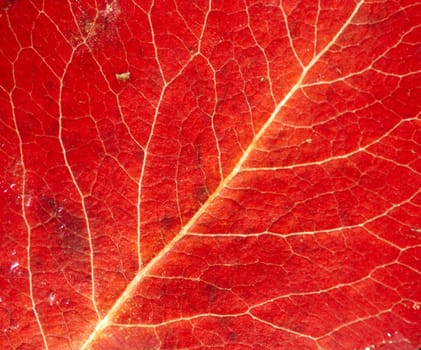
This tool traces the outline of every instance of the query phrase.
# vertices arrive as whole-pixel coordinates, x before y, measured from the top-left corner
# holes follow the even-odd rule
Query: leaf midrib
[[[221,194],[224,189],[241,170],[244,164],[256,145],[265,133],[281,110],[301,86],[309,71],[332,46],[348,26],[357,13],[359,9],[363,4],[364,0],[359,1],[351,14],[327,45],[304,67],[302,72],[297,81],[285,97],[278,103],[268,119],[254,137],[236,165],[204,203],[188,222],[172,240],[143,268],[138,272],[130,283],[126,287],[121,295],[109,310],[104,318],[100,320],[90,335],[82,346],[80,350],[87,350],[89,347],[102,332],[112,321],[126,301],[133,296],[136,289],[143,279],[148,275],[149,271],[157,265],[162,259],[174,246],[178,242],[186,235],[202,214],[206,212],[209,207],[217,197]]]

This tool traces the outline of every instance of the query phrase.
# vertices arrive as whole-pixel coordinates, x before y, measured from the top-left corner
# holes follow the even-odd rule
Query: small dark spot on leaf
[[[217,300],[218,294],[218,290],[215,286],[211,285],[210,284],[207,288],[208,292],[208,299],[209,303],[213,303]]]
[[[195,199],[201,203],[202,204],[206,201],[209,196],[209,194],[206,187],[204,186],[199,186],[201,187],[197,187],[194,194]]]
[[[229,336],[229,340],[231,341],[235,341],[237,338],[237,333],[233,332],[230,332]]]
[[[40,258],[39,256],[35,255],[32,257],[31,258],[31,264],[33,268],[36,267],[41,267],[43,263],[43,262]],[[1,274],[1,269],[0,272]]]
[[[0,11],[6,11],[10,9],[16,2],[16,0],[0,0]]]
[[[66,207],[66,203],[63,201],[56,201],[52,196],[42,195],[40,199],[41,209],[41,216],[45,221],[54,222],[54,227],[55,237],[52,237],[56,244],[63,248],[64,254],[85,253],[89,250],[88,243],[85,237],[85,223],[83,218],[77,216],[70,212]]]
[[[195,148],[196,162],[196,166],[199,168],[201,168],[201,146],[199,143],[198,146],[197,144]]]
[[[54,213],[56,211],[57,207],[55,202],[53,198],[49,196],[45,195],[41,195],[40,201],[41,203],[41,207],[50,213]]]
[[[175,223],[174,221],[175,221],[173,217],[168,217],[166,216],[162,218],[160,224],[161,222],[161,228],[165,230],[169,229],[173,227]]]
[[[49,80],[47,82],[46,80],[45,86],[47,90],[52,91],[55,87],[55,85],[53,81]]]

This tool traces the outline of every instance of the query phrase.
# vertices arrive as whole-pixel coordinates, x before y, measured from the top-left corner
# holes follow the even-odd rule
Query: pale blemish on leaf
[[[122,73],[116,73],[115,76],[118,81],[126,81],[130,79],[130,72],[124,72]]]

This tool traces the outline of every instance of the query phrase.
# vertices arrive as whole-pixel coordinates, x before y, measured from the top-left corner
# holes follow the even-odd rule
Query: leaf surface
[[[193,349],[197,348],[252,349],[416,349],[421,345],[420,288],[421,177],[420,68],[421,6],[414,1],[166,1],[0,1],[0,218],[0,327],[1,349]]]

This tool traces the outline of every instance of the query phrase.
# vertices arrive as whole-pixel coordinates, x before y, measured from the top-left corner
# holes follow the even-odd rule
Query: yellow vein
[[[48,350],[48,345],[43,327],[41,323],[40,317],[36,308],[36,303],[34,299],[33,290],[32,272],[31,265],[31,256],[30,252],[31,246],[31,228],[28,219],[26,215],[25,204],[26,180],[26,174],[27,172],[25,166],[23,148],[23,142],[18,126],[15,112],[15,108],[12,97],[10,95],[11,106],[13,118],[13,122],[15,127],[17,137],[19,141],[19,149],[21,161],[22,170],[21,203],[22,216],[27,230],[27,262],[28,276],[29,292],[32,308],[33,313],[37,324],[41,334],[42,340],[46,349]],[[13,73],[14,81],[15,77]]]
[[[58,102],[59,114],[58,122],[59,126],[58,137],[59,142],[63,155],[64,162],[67,169],[78,194],[80,198],[81,202],[82,209],[85,220],[90,252],[90,258],[91,288],[91,296],[93,307],[99,320],[99,312],[96,304],[95,293],[95,279],[94,258],[94,254],[92,236],[84,195],[77,181],[73,171],[67,157],[67,153],[65,145],[64,145],[62,133],[63,129],[63,120],[62,101],[63,87],[64,89],[63,81],[72,60],[74,54],[77,50],[74,50],[70,59],[64,70],[63,75],[60,81],[60,85]]]

